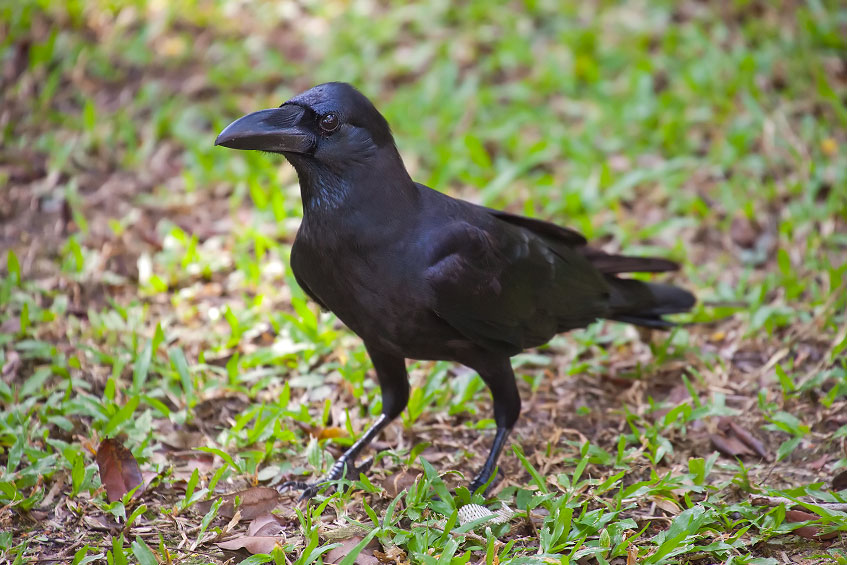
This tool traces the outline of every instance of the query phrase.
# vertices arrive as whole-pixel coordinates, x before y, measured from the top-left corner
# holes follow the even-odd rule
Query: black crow
[[[226,126],[214,144],[236,149],[281,153],[294,167],[299,177],[304,216],[291,251],[291,268],[302,289],[323,308],[332,312],[363,340],[375,369],[382,393],[382,415],[337,461],[323,481],[301,485],[307,498],[325,481],[358,476],[357,457],[385,426],[402,412],[410,396],[405,359],[452,360],[476,370],[491,391],[497,430],[487,459],[469,487],[472,492],[489,482],[507,438],[520,414],[521,402],[509,358],[523,350],[542,345],[558,333],[586,326],[601,318],[654,328],[673,326],[663,315],[688,311],[696,301],[690,292],[671,285],[620,278],[620,273],[673,271],[679,265],[666,259],[612,255],[586,245],[586,239],[576,231],[547,222],[491,209],[456,199],[411,180],[385,119],[365,96],[348,84],[334,82],[317,86],[276,107],[249,114]]]

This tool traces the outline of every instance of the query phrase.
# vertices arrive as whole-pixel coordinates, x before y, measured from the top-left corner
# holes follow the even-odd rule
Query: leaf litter
[[[186,405],[186,388],[160,388],[155,398],[164,406],[153,418],[171,425],[156,430],[138,465],[126,447],[104,439],[96,458],[107,500],[117,501],[156,469],[173,478],[136,496],[155,510],[153,517],[141,515],[130,531],[153,546],[162,531],[178,552],[193,546],[200,520],[218,498],[222,501],[212,525],[238,537],[213,543],[260,554],[289,543],[296,550],[307,546],[302,529],[274,488],[256,486],[261,469],[280,465],[274,476],[298,477],[328,464],[318,456],[322,446],[337,456],[346,443],[371,421],[368,384],[358,384],[350,356],[357,343],[331,322],[296,332],[283,328],[276,313],[293,313],[279,256],[266,260],[280,274],[248,281],[238,263],[249,252],[262,255],[254,242],[245,250],[233,233],[252,224],[282,246],[290,241],[297,218],[273,219],[234,198],[236,182],[217,171],[205,180],[209,190],[187,190],[195,161],[207,159],[178,141],[157,139],[144,131],[134,157],[141,165],[124,172],[121,152],[100,141],[74,153],[62,169],[38,145],[3,146],[0,173],[9,187],[0,196],[0,245],[19,256],[24,276],[40,290],[31,308],[67,300],[63,315],[38,323],[32,336],[75,358],[80,367],[66,369],[99,399],[111,377],[119,384],[116,399],[131,392],[120,387],[134,378],[126,341],[151,339],[160,324],[169,339],[152,357],[152,375],[174,377],[163,349],[180,346],[190,360],[195,404]],[[727,504],[747,500],[746,489],[847,488],[843,471],[845,404],[836,373],[844,339],[829,323],[840,289],[829,288],[833,301],[799,313],[796,323],[768,327],[796,297],[784,286],[758,296],[770,310],[764,322],[728,317],[716,325],[688,329],[679,353],[661,351],[663,339],[603,326],[586,337],[566,336],[521,361],[524,414],[513,437],[555,492],[566,491],[555,477],[573,472],[587,444],[596,449],[583,473],[599,482],[613,475],[613,462],[600,453],[615,454],[621,437],[628,434],[628,468],[621,487],[689,473],[688,462],[721,454],[708,479],[720,492]],[[472,401],[451,405],[436,393],[413,423],[391,425],[380,444],[402,455],[380,457],[370,479],[379,494],[354,492],[351,500],[323,515],[325,540],[343,544],[325,556],[339,560],[365,538],[360,530],[345,530],[347,519],[368,520],[360,502],[368,501],[381,516],[390,501],[424,480],[419,462],[403,460],[403,451],[427,442],[422,456],[442,469],[458,469],[465,477],[447,473],[443,480],[451,487],[460,487],[481,463],[491,430],[477,423],[491,411],[485,393],[477,393]],[[821,278],[798,261],[812,232],[845,234],[844,218],[824,218],[787,234],[779,232],[780,215],[772,209],[733,211],[711,196],[722,175],[696,171],[684,189],[711,206],[699,224],[655,236],[651,243],[666,246],[678,237],[694,265],[721,271],[702,285],[753,285],[788,264],[809,281]],[[72,479],[64,470],[38,482],[50,488],[29,511],[20,501],[2,508],[0,524],[37,550],[42,560],[68,561],[80,545],[70,537],[87,539],[95,546],[121,530],[86,489],[71,497]],[[264,457],[229,474],[190,514],[167,514],[180,502],[196,472],[200,488],[210,484],[224,460],[195,447],[261,452],[268,437],[241,438],[227,430],[244,430],[243,414],[256,409],[257,388],[271,385],[262,400],[267,410],[284,386],[278,376],[262,376],[242,387],[228,373],[247,357],[254,364],[282,362],[288,383],[303,379],[311,383],[291,390],[309,414],[275,444],[285,458]],[[136,123],[146,123],[150,109],[131,105],[151,82],[196,107],[221,94],[222,87],[205,74],[206,61],[188,58],[171,68],[159,65],[121,69],[123,79],[110,82],[81,67],[61,75],[65,83],[50,103],[57,109],[77,108],[72,87],[95,100],[99,112],[128,109]],[[2,73],[21,82],[16,94],[4,94],[4,121],[34,137],[56,127],[31,106],[46,75],[27,68],[33,48],[69,22],[41,13],[27,36],[17,41]],[[613,225],[623,218],[659,224],[670,214],[659,183],[645,182],[620,200],[625,213],[607,208],[594,214],[593,226]],[[197,45],[209,45],[231,32],[279,45],[296,60],[315,61],[306,44],[251,19],[230,21],[228,32],[197,26]],[[620,514],[656,534],[680,515],[684,488],[639,497]],[[788,114],[764,129],[759,151],[791,163],[794,155],[813,151],[794,131],[803,115]],[[44,361],[3,341],[2,380],[7,385],[21,388]],[[255,108],[257,100],[277,100],[280,83],[294,90],[307,85],[271,73],[249,88],[244,83],[233,106]],[[735,415],[699,417],[682,426],[663,426],[666,419],[719,397]],[[497,542],[532,545],[549,515],[537,508],[519,529]],[[501,490],[525,488],[532,481],[522,463],[504,456]],[[227,309],[264,319],[264,329],[228,340],[241,330],[227,320]],[[123,33],[117,21],[88,13],[88,32],[103,39]],[[88,427],[92,416],[51,424],[50,434],[65,441]],[[617,158],[616,171],[666,166],[665,157]],[[791,415],[809,428],[788,456],[774,457],[789,438],[793,421],[778,412]],[[374,544],[363,557],[402,562],[408,555],[397,547]],[[837,159],[847,141],[836,131],[818,144],[826,159]],[[411,371],[414,388],[425,389],[438,365],[420,362]],[[818,515],[782,501],[787,523],[819,519]],[[576,492],[590,500],[586,510],[603,508],[604,494],[584,484]],[[19,336],[25,331],[20,315],[0,321],[0,334]],[[685,1],[672,16],[681,25],[705,8]],[[85,271],[72,275],[70,236],[81,246]],[[771,170],[766,173],[785,182],[809,182],[802,172]],[[164,54],[179,42],[163,36],[174,32],[163,26],[153,45]],[[821,526],[807,525],[793,532],[811,541],[821,541]],[[336,342],[331,348],[304,347],[305,336]],[[758,556],[774,555],[773,538],[755,545]],[[801,557],[822,549],[787,546],[788,554]],[[843,253],[843,239],[823,249],[820,256]],[[637,540],[626,549],[626,562],[638,562]],[[844,71],[834,58],[832,77],[843,87]],[[323,418],[324,402],[348,416]],[[777,374],[778,365],[799,376],[790,384]],[[294,417],[288,405],[265,424]],[[91,350],[113,353],[115,360],[88,357]],[[721,135],[718,124],[704,126],[703,136]],[[745,461],[743,480],[732,466],[739,456]],[[190,248],[206,262],[182,261]],[[765,415],[756,405],[762,400],[777,406]],[[774,68],[774,84],[792,77]],[[783,16],[765,8],[763,22]],[[673,448],[659,456],[660,438]],[[58,131],[82,144],[80,133]],[[208,561],[225,562],[220,553],[209,553]],[[743,177],[743,164],[725,174]],[[790,194],[781,194],[780,206],[789,206]],[[763,513],[772,505],[753,500]],[[395,87],[388,85],[383,93],[390,100]],[[39,528],[50,542],[31,535]],[[145,441],[136,434],[129,445]],[[813,198],[829,198],[822,189]]]

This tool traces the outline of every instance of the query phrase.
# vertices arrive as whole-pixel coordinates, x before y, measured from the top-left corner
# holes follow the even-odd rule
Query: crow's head
[[[338,170],[365,163],[382,147],[394,148],[394,142],[387,122],[366,97],[348,83],[332,82],[319,85],[294,97],[277,108],[257,111],[235,120],[218,135],[215,144],[234,149],[269,151],[282,154],[299,169],[318,167]]]

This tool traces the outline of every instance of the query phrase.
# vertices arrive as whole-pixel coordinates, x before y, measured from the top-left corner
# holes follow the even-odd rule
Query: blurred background
[[[241,114],[277,105],[317,83],[336,80],[354,83],[386,115],[413,179],[461,198],[569,225],[611,251],[667,256],[684,264],[676,282],[694,290],[703,301],[690,319],[708,323],[639,341],[631,329],[606,324],[555,339],[550,346],[516,357],[526,409],[515,439],[550,482],[588,454],[596,478],[625,467],[637,481],[692,472],[685,462],[719,452],[723,468],[710,487],[727,505],[739,493],[726,486],[768,480],[774,489],[822,488],[847,465],[845,442],[847,266],[847,8],[841,1],[553,1],[467,2],[159,0],[5,1],[0,4],[0,409],[1,548],[22,555],[72,557],[71,546],[35,538],[38,530],[56,538],[72,522],[93,539],[103,535],[88,522],[80,526],[67,508],[99,520],[112,512],[102,497],[91,445],[119,432],[146,472],[171,468],[141,521],[166,533],[167,548],[179,535],[154,508],[177,505],[194,470],[212,492],[320,472],[379,411],[379,398],[361,342],[306,300],[289,275],[288,254],[301,214],[297,177],[281,157],[214,148],[215,134]],[[488,396],[479,378],[447,363],[414,363],[411,407],[385,440],[393,452],[374,470],[377,485],[386,471],[417,476],[419,452],[445,470],[472,471],[482,458],[464,449],[491,420]],[[767,525],[734,540],[737,555],[766,558],[760,544],[779,534],[782,519],[765,512]],[[718,506],[690,535],[709,537],[735,528]],[[510,450],[502,463],[510,472],[506,501],[532,477]],[[742,450],[717,417],[731,414],[762,447]],[[668,490],[631,494],[640,512],[661,496],[680,513],[689,507]],[[544,548],[550,555],[602,541],[597,529]],[[657,556],[662,520],[642,535],[639,556]],[[286,527],[292,556],[309,542],[294,519]],[[540,542],[528,535],[501,558],[535,554]],[[611,532],[610,560],[627,552],[623,530]],[[396,544],[411,557],[425,552],[410,535]],[[750,519],[761,514],[747,501],[736,509]],[[706,551],[714,561],[729,556],[724,546]],[[194,547],[215,548],[202,530]],[[738,467],[734,457],[763,456]],[[667,415],[663,403],[688,409]],[[89,555],[105,552],[92,540]]]

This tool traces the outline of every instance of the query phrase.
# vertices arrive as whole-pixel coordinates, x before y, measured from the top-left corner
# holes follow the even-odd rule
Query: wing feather
[[[524,228],[491,217],[490,225],[483,227],[458,220],[440,233],[429,261],[426,278],[433,292],[435,313],[474,342],[493,350],[514,354],[525,348],[537,346],[549,340],[555,333],[587,325],[607,312],[609,289],[603,278],[581,254],[564,245],[553,248],[543,238]]]

